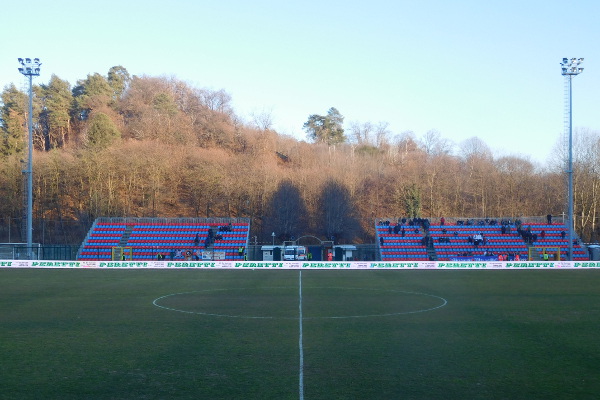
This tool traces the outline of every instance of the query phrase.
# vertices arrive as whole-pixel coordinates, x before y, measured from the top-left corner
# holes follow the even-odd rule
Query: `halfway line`
[[[299,274],[299,399],[304,400],[303,370],[303,323],[302,300],[302,272],[300,269]]]

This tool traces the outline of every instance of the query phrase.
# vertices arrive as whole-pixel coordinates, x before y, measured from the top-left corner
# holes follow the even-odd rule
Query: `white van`
[[[303,261],[307,260],[307,251],[306,247],[302,246],[291,245],[284,247],[283,256],[283,261]]]

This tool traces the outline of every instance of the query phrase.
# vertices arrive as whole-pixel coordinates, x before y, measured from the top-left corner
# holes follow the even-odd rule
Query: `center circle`
[[[299,301],[298,288],[288,287],[265,287],[261,288],[245,288],[209,289],[168,294],[155,299],[152,305],[171,311],[191,314],[235,318],[258,319],[298,319]],[[379,289],[335,287],[302,287],[302,298],[303,320],[381,317],[427,312],[443,307],[447,304],[447,300],[438,296],[419,292]]]

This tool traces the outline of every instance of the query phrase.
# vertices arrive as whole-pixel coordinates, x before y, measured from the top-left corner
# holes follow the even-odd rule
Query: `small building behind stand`
[[[588,248],[590,260],[596,261],[600,261],[600,245],[588,245],[587,248]]]
[[[355,261],[355,254],[357,249],[355,245],[335,245],[334,247],[335,257],[335,261]]]
[[[261,247],[262,261],[281,261],[281,253],[282,251],[281,246],[265,245]]]

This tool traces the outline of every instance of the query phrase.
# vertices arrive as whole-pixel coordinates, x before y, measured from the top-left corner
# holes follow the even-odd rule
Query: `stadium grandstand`
[[[120,218],[102,217],[95,220],[77,254],[77,259],[91,261],[128,260],[137,261],[162,260],[244,260],[249,239],[250,223],[248,218]]]
[[[565,235],[567,228],[563,222],[547,222],[537,216],[518,220],[504,219],[490,219],[448,218],[433,224],[427,219],[381,218],[374,221],[381,261],[493,261],[497,260],[510,261],[520,260],[543,261],[553,261],[568,259],[569,243]],[[588,252],[581,243],[580,239],[576,237],[573,244],[573,260],[580,261],[589,260]]]

